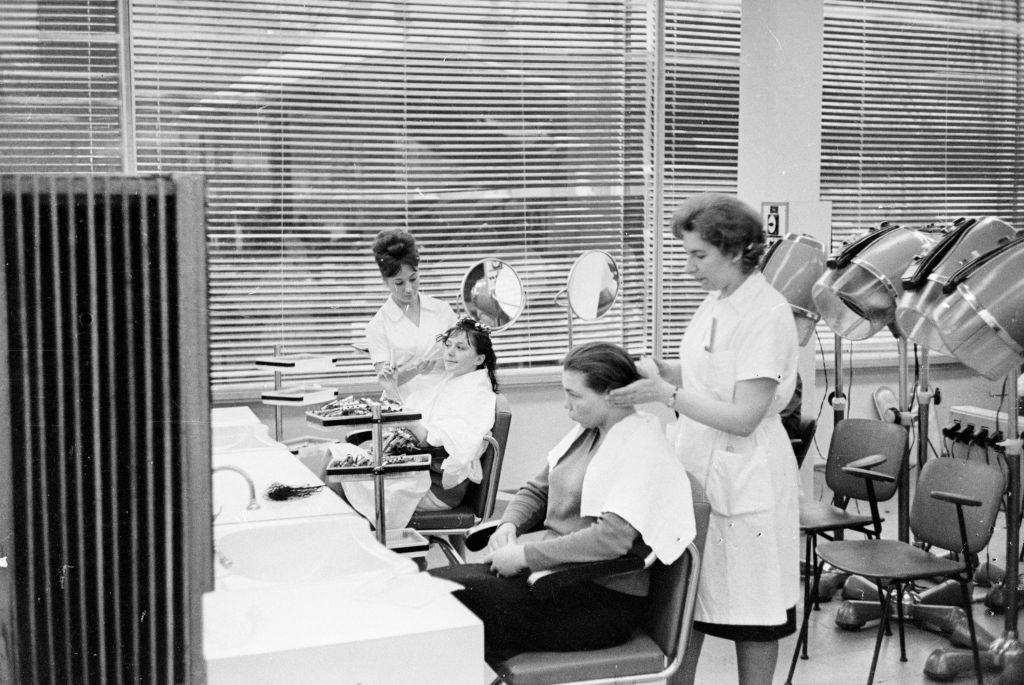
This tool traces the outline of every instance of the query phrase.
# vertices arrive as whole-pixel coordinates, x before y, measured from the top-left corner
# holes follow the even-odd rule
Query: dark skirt
[[[431,449],[431,461],[429,473],[431,482],[430,491],[434,496],[450,508],[458,506],[464,499],[470,483],[468,479],[449,489],[443,488],[441,464],[449,455],[443,447],[435,447]]]
[[[796,630],[796,606],[787,609],[786,622],[776,625],[748,625],[707,623],[699,621],[694,621],[694,628],[705,634],[729,640],[745,642],[771,642],[793,634]]]
[[[614,591],[596,583],[588,582],[561,589],[551,600],[540,600],[534,597],[527,584],[527,573],[509,577],[500,577],[491,572],[486,564],[469,564],[429,570],[432,575],[461,583],[465,588],[452,594],[480,618],[484,625],[486,655],[490,658],[505,658],[524,651],[573,651],[605,648],[624,643],[631,636],[640,621],[647,598]]]

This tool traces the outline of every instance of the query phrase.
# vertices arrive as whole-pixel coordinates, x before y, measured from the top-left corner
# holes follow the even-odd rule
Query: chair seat
[[[612,677],[641,676],[659,672],[667,666],[667,658],[655,642],[646,634],[638,632],[624,644],[602,650],[566,652],[534,652],[519,654],[508,659],[489,664],[507,685],[543,685]]]
[[[472,504],[461,504],[453,509],[438,511],[415,512],[409,522],[407,527],[420,531],[442,531],[446,530],[459,531],[473,527],[477,523]]]
[[[965,568],[963,562],[937,557],[915,546],[896,540],[852,540],[820,543],[817,548],[818,556],[833,566],[850,573],[876,579],[913,580],[957,573]]]
[[[816,533],[855,528],[872,525],[873,521],[871,515],[854,514],[824,502],[812,501],[801,501],[799,507],[799,515],[801,531]]]

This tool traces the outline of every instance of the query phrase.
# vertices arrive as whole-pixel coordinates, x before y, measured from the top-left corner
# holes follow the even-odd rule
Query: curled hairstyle
[[[498,393],[498,382],[496,376],[496,356],[490,336],[490,328],[483,324],[469,317],[463,317],[458,320],[455,325],[438,335],[436,340],[444,344],[455,334],[461,332],[465,333],[466,339],[476,353],[484,356],[483,362],[477,369],[483,368],[487,370],[493,392]]]
[[[402,265],[407,265],[414,271],[418,269],[419,259],[418,247],[415,239],[409,232],[399,229],[390,229],[378,232],[373,244],[373,254],[378,267],[383,278],[390,278],[396,275],[401,269]]]
[[[574,347],[562,361],[563,369],[579,372],[584,376],[586,386],[597,393],[602,393],[625,386],[641,378],[634,361],[625,350],[615,344],[604,342],[591,342]]]
[[[761,218],[753,209],[734,196],[717,193],[703,193],[687,199],[672,216],[671,228],[674,236],[680,240],[686,232],[695,232],[705,241],[716,247],[727,256],[740,256],[740,269],[747,274],[756,269],[766,248],[766,241]]]

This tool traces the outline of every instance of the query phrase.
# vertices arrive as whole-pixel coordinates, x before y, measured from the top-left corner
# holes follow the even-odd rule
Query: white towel
[[[609,430],[587,468],[582,487],[581,516],[597,517],[606,512],[616,513],[635,528],[660,561],[667,564],[676,560],[695,537],[696,532],[690,484],[684,468],[674,454],[659,420],[654,416],[638,411],[623,418]],[[552,467],[561,459],[584,429],[577,424],[548,454],[548,464]]]

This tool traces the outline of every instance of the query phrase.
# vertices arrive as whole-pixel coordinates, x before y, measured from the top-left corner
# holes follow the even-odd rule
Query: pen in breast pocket
[[[704,347],[706,352],[713,352],[717,323],[717,318],[712,318],[711,324],[707,336]]]

